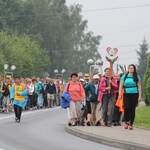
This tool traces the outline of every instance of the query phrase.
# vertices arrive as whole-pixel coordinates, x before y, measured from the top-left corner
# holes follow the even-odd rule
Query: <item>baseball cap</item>
[[[99,76],[97,74],[93,76],[93,79],[99,79]]]
[[[84,82],[84,79],[83,78],[80,78],[79,82],[80,81]]]

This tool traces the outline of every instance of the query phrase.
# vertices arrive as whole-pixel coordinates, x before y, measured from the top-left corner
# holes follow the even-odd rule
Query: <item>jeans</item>
[[[114,94],[104,94],[102,100],[102,105],[103,115],[102,115],[104,118],[105,123],[108,124],[106,123],[111,124],[112,122],[114,110],[114,106],[115,102]]]

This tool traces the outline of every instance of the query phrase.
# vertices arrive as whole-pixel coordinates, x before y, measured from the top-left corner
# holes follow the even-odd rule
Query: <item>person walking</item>
[[[28,98],[30,109],[31,111],[33,109],[34,103],[33,104],[34,100],[34,96],[35,92],[34,94],[35,88],[35,87],[33,83],[32,84],[32,79],[28,79],[27,83],[28,81],[27,85],[28,93]]]
[[[3,81],[3,78],[4,77],[0,76],[0,107],[2,111],[3,107],[3,89],[2,91],[4,83]]]
[[[71,75],[71,79],[67,84],[64,91],[68,91],[69,94],[71,98],[69,110],[68,108],[69,120],[70,122],[67,124],[71,126],[73,126],[77,125],[80,121],[81,113],[81,104],[84,104],[85,100],[85,94],[84,89],[80,82],[78,80],[78,74],[76,73],[72,73]]]
[[[119,97],[120,99],[123,95],[121,95],[122,88],[124,88],[124,122],[125,122],[124,129],[128,129],[129,127],[129,130],[133,130],[133,125],[135,117],[135,110],[137,105],[139,101],[141,101],[142,90],[141,89],[141,79],[136,70],[136,68],[134,64],[130,64],[128,67],[128,72],[122,76],[120,83],[119,92]]]
[[[100,123],[101,117],[100,110],[101,104],[102,103],[98,102],[99,83],[100,83],[99,81],[99,77],[98,75],[94,75],[93,77],[93,81],[89,82],[86,86],[85,89],[87,97],[88,95],[87,100],[87,107],[89,108],[88,111],[88,120],[87,125],[90,126],[91,126],[91,122],[92,123],[97,126],[101,125]]]
[[[43,109],[41,108],[43,108],[43,104],[44,98],[43,99],[44,92],[44,88],[42,82],[43,81],[39,78],[37,79],[39,86],[40,84],[40,88],[41,88],[38,96],[37,103],[37,108]]]
[[[52,108],[54,104],[54,100],[56,93],[56,87],[54,83],[53,79],[49,79],[49,82],[46,87],[47,99],[48,103],[48,107]]]
[[[3,94],[3,111],[7,113],[9,113],[10,109],[10,103],[11,105],[10,98],[10,86],[11,88],[10,79],[8,78],[6,78],[5,84],[3,84],[2,92]]]
[[[41,87],[39,83],[38,83],[36,78],[34,78],[33,77],[32,82],[34,86],[34,93],[33,106],[34,106],[33,109],[37,109],[38,96],[39,96],[41,89]]]
[[[114,77],[110,77],[110,68],[107,68],[104,70],[105,74],[101,79],[100,85],[99,88],[100,93],[99,91],[98,101],[101,102],[102,102],[102,113],[103,111],[102,117],[102,121],[103,119],[102,123],[104,121],[106,126],[111,127],[113,117],[115,102],[115,90],[119,89],[118,88],[117,82],[115,78]]]
[[[20,122],[21,118],[22,109],[24,109],[24,106],[25,108],[27,102],[27,98],[26,97],[28,92],[25,84],[23,83],[21,83],[20,77],[15,77],[15,83],[11,86],[10,91],[10,99],[13,100],[13,104],[15,113],[15,118],[16,122]]]
[[[114,126],[121,126],[122,119],[124,114],[124,112],[118,111],[121,109],[117,106],[116,105],[118,98],[119,94],[119,90],[120,80],[122,76],[122,74],[119,74],[117,73],[113,76],[116,78],[118,87],[118,90],[116,90],[116,96],[115,107],[113,117]]]
[[[86,101],[87,115],[87,125],[90,126],[91,126],[92,117],[91,112],[91,107],[89,95],[89,94],[90,93],[85,91],[86,97]],[[90,78],[89,74],[86,73],[84,76],[85,84],[84,89],[90,82]]]
[[[57,90],[56,99],[56,105],[59,106],[60,106],[60,79],[57,79],[55,85]]]

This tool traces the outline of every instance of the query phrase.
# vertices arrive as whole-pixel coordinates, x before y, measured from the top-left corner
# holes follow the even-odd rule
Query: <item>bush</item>
[[[143,84],[144,92],[144,98],[146,105],[150,105],[150,57],[148,57],[148,63],[145,75],[144,76]]]

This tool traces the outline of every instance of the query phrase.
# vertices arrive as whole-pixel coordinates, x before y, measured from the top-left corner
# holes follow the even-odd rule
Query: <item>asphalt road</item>
[[[69,134],[65,132],[64,128],[65,128],[67,121],[67,114],[66,110],[63,110],[57,107],[58,108],[48,109],[44,109],[33,111],[23,112],[23,114],[22,119],[20,123],[16,123],[14,120],[14,114],[10,113],[11,114],[4,114],[0,113],[0,150],[85,150],[118,150],[120,149],[110,147],[96,143],[79,138],[75,136]]]

